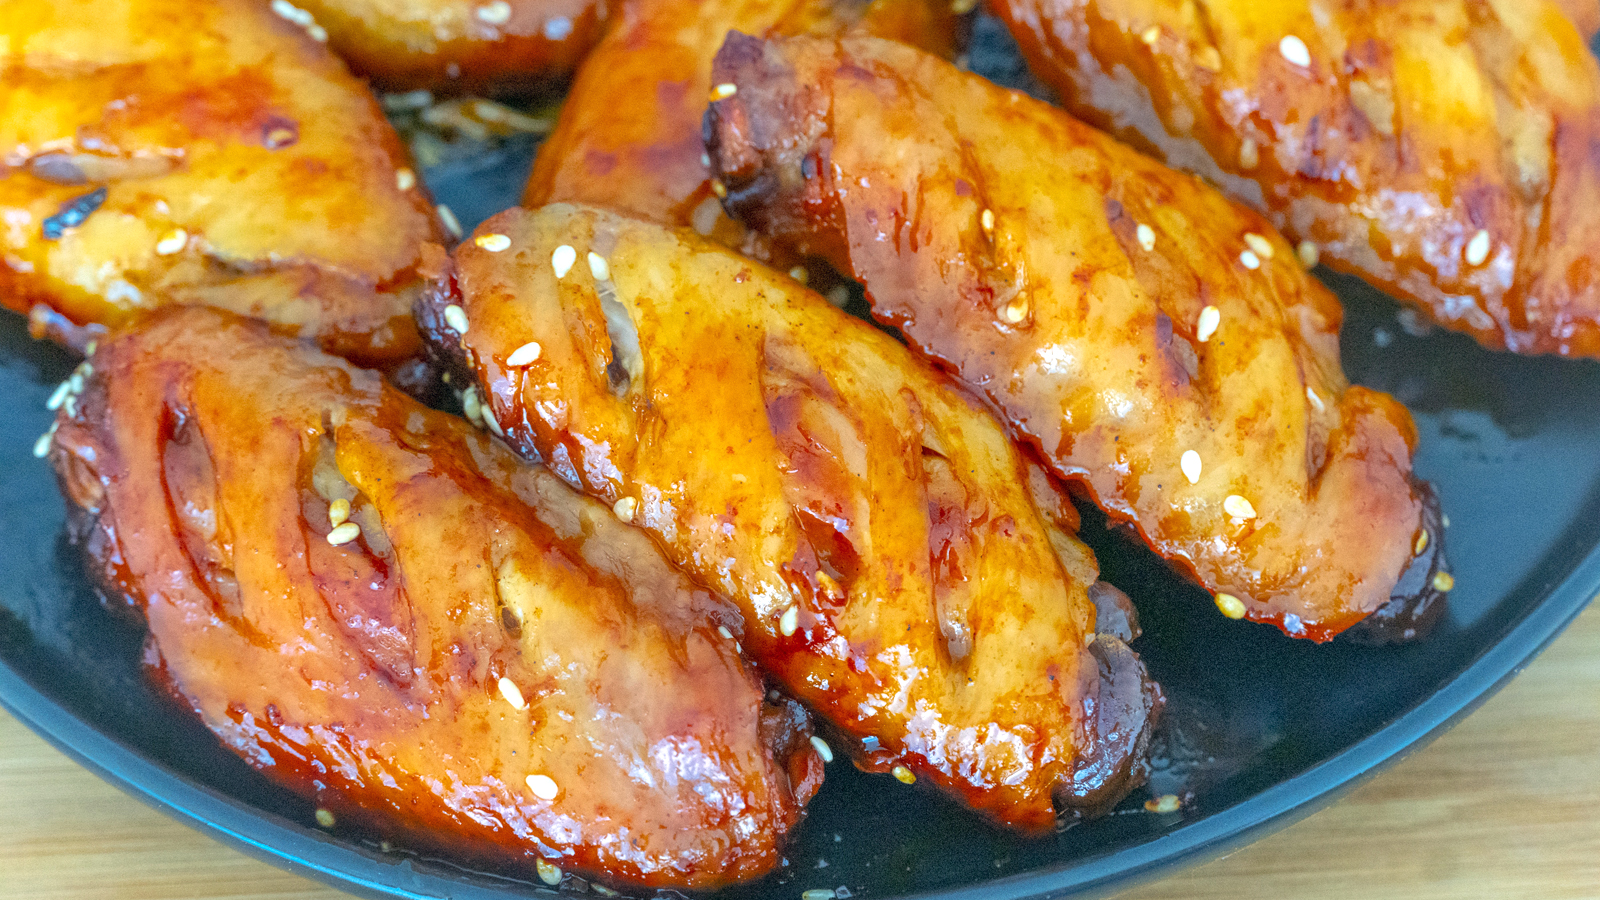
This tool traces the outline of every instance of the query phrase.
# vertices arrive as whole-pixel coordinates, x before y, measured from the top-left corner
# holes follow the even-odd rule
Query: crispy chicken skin
[[[726,183],[728,209],[799,252],[819,254],[865,284],[873,313],[991,402],[1017,438],[1037,450],[1056,476],[1083,487],[1113,516],[1131,522],[1156,551],[1219,596],[1222,612],[1276,625],[1290,635],[1326,641],[1392,601],[1382,621],[1415,631],[1439,608],[1431,583],[1441,535],[1432,493],[1410,470],[1415,428],[1406,409],[1387,395],[1348,385],[1338,362],[1340,309],[1334,297],[1301,269],[1291,248],[1262,220],[1191,177],[1172,172],[1052,108],[907,47],[866,37],[765,40],[734,34],[717,57],[714,80],[734,84],[738,93],[712,105],[706,119],[713,170]]]
[[[420,319],[431,343],[474,371],[487,390],[485,406],[514,448],[541,454],[555,471],[652,536],[680,568],[739,603],[744,617],[743,648],[780,683],[836,727],[859,766],[876,771],[907,769],[1009,826],[1044,831],[1057,821],[1052,799],[1070,815],[1103,811],[1143,779],[1148,728],[1161,696],[1120,634],[1095,635],[1096,610],[1085,591],[1097,576],[1091,551],[1043,517],[1029,497],[1029,475],[1003,431],[972,400],[883,335],[782,275],[697,236],[587,208],[555,204],[536,212],[513,209],[490,220],[456,253],[456,279],[427,300]]]
[[[997,0],[993,7],[1009,23],[1031,65],[1069,110],[1179,168],[1199,173],[1268,216],[1293,241],[1317,248],[1322,262],[1365,279],[1492,349],[1600,357],[1600,112],[1600,67],[1561,7],[1544,0],[1283,0],[1276,2],[1117,0]],[[1568,5],[1591,28],[1593,3]]]
[[[440,238],[431,205],[408,168],[403,148],[365,87],[301,28],[251,0],[7,0],[0,26],[0,303],[33,316],[34,330],[78,347],[167,303],[209,304],[265,319],[285,334],[316,338],[325,349],[367,364],[389,367],[421,350],[410,312],[425,245]]]
[[[575,80],[555,129],[540,149],[522,204],[532,209],[556,201],[597,205],[650,221],[694,229],[732,247],[744,245],[747,230],[727,217],[713,194],[699,127],[711,92],[710,63],[730,28],[753,34],[838,34],[853,26],[944,54],[953,53],[957,22],[948,2],[935,0],[679,0],[639,0],[626,4]],[[747,247],[754,255],[765,255],[759,247]]]
[[[98,349],[78,374],[86,383],[61,411],[50,456],[74,514],[74,531],[107,595],[143,613],[155,672],[235,753],[333,813],[468,860],[480,859],[533,874],[538,859],[617,883],[707,888],[751,878],[778,865],[781,842],[823,777],[806,716],[794,701],[763,702],[764,686],[717,627],[739,627],[735,609],[672,571],[645,536],[459,419],[424,408],[366,372],[227,313],[194,308],[164,311]],[[355,538],[336,546],[331,509],[346,500]]]
[[[293,0],[326,33],[329,46],[381,90],[430,89],[437,92],[495,94],[519,93],[542,88],[571,73],[602,34],[605,4],[595,0],[313,0]]]

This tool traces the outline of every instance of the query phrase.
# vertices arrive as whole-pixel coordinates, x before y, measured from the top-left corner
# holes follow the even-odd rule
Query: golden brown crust
[[[1057,476],[1084,485],[1112,516],[1132,522],[1156,551],[1210,590],[1238,598],[1244,614],[1296,636],[1325,641],[1390,602],[1392,590],[1420,553],[1428,494],[1410,474],[1414,428],[1406,409],[1387,395],[1348,385],[1338,363],[1339,306],[1265,222],[1189,176],[1175,174],[1054,109],[907,47],[869,38],[760,40],[735,34],[718,55],[714,77],[738,87],[707,114],[712,165],[726,184],[729,208],[781,244],[826,258],[864,283],[875,315],[990,401],[1020,439],[1034,447]],[[1429,576],[1440,559],[1429,553],[1422,564]]]
[[[1059,92],[1067,109],[1177,167],[1200,173],[1265,214],[1295,242],[1312,241],[1326,264],[1361,276],[1490,348],[1581,356],[1600,356],[1600,265],[1592,255],[1600,240],[1600,67],[1561,7],[1546,0],[1298,0],[1267,4],[1242,0],[1164,3],[1152,0],[1001,0],[994,8],[1009,23],[1033,69]],[[1566,4],[1592,29],[1594,3]]]
[[[744,649],[789,690],[837,727],[860,765],[879,772],[903,766],[1005,824],[1046,830],[1056,822],[1052,800],[1073,813],[1102,811],[1142,780],[1144,747],[1159,695],[1136,658],[1114,634],[1094,638],[1095,610],[1084,590],[1096,575],[1091,552],[1039,516],[1021,458],[993,420],[947,380],[921,366],[898,344],[790,279],[692,234],[559,203],[536,212],[513,210],[489,220],[457,252],[456,282],[431,298],[420,317],[429,340],[471,369],[487,392],[486,410],[513,446],[547,459],[552,469],[652,535],[678,566],[738,602],[745,616]]]
[[[69,5],[42,0],[14,0],[0,21],[0,80],[6,87],[0,106],[0,303],[23,313],[41,305],[39,325],[59,315],[55,334],[74,335],[71,324],[119,327],[164,304],[200,302],[263,318],[285,333],[318,339],[327,350],[370,364],[389,366],[421,349],[408,311],[420,281],[417,271],[424,245],[440,238],[429,201],[413,174],[404,188],[405,151],[364,86],[301,28],[249,0],[93,0]]]
[[[422,407],[368,372],[269,333],[263,325],[209,309],[165,310],[97,351],[77,375],[87,381],[61,410],[51,455],[92,568],[109,591],[144,614],[159,671],[231,750],[335,814],[466,862],[488,862],[533,877],[537,860],[629,885],[711,887],[758,876],[779,864],[782,839],[822,779],[807,719],[791,700],[763,705],[764,685],[716,628],[740,626],[737,610],[671,571],[646,537],[460,420]],[[358,534],[333,546],[331,508],[344,499]]]

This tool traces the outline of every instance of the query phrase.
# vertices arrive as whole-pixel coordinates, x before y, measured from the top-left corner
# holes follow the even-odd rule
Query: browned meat
[[[1056,823],[1052,800],[1073,814],[1103,810],[1143,779],[1145,743],[1159,693],[1117,634],[1095,635],[1096,610],[1085,592],[1097,572],[1091,552],[1053,523],[1070,524],[1070,510],[1051,510],[1048,523],[1030,498],[1030,476],[1009,439],[978,405],[887,337],[786,277],[696,236],[590,209],[557,204],[535,212],[512,210],[487,221],[457,252],[455,280],[426,303],[420,319],[432,344],[477,375],[486,424],[654,538],[676,565],[738,603],[744,615],[743,648],[784,686],[840,730],[859,766],[928,780],[1003,823],[1040,831]]]
[[[0,303],[34,316],[35,334],[45,332],[80,349],[95,336],[172,302],[210,304],[266,319],[282,332],[318,339],[326,350],[387,368],[421,350],[410,313],[425,245],[440,238],[431,205],[406,162],[404,150],[365,87],[303,29],[250,0],[7,0],[0,28]]]
[[[1598,20],[1594,0],[1387,0],[1283,0],[1267,3],[1238,0],[999,0],[994,9],[1009,22],[1035,72],[1058,90],[1068,110],[1178,167],[1204,175],[1236,199],[1262,211],[1292,240],[1333,268],[1357,274],[1489,348],[1600,357],[1600,68],[1584,42]],[[1569,13],[1582,22],[1583,35],[1567,19]]]
[[[711,887],[758,876],[779,863],[780,842],[822,780],[806,716],[793,701],[763,702],[763,685],[719,627],[740,629],[738,611],[671,571],[645,536],[460,420],[413,403],[371,373],[269,333],[263,325],[210,309],[167,310],[102,347],[75,373],[83,388],[62,407],[51,455],[92,569],[113,599],[124,599],[148,620],[150,656],[159,674],[232,751],[340,818],[361,821],[463,860],[484,859],[553,882],[565,869],[627,884]]]
[[[1415,632],[1437,611],[1440,532],[1432,492],[1410,472],[1415,431],[1408,412],[1389,396],[1347,384],[1338,360],[1340,309],[1268,223],[1191,177],[1172,172],[1050,107],[902,45],[870,38],[761,40],[733,34],[717,58],[714,79],[737,90],[707,113],[712,167],[725,182],[729,209],[802,253],[818,253],[865,283],[874,314],[985,397],[1057,476],[1084,487],[1112,516],[1131,522],[1156,551],[1212,592],[1224,614],[1272,623],[1292,635],[1325,641],[1393,601],[1382,620]]]

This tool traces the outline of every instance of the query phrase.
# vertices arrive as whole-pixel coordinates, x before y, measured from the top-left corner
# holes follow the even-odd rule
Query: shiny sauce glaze
[[[799,704],[772,695],[735,649],[740,612],[672,571],[645,536],[458,418],[424,408],[366,372],[221,311],[165,310],[92,354],[59,415],[50,456],[73,514],[73,531],[108,597],[141,613],[149,625],[147,657],[157,673],[228,747],[271,778],[313,799],[331,822],[360,822],[407,845],[555,883],[573,872],[616,884],[708,888],[754,878],[778,866],[783,839],[820,783],[823,765]]]

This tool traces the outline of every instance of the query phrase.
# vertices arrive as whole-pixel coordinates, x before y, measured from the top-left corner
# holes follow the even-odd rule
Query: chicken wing
[[[406,163],[404,150],[364,86],[303,29],[250,0],[8,0],[0,22],[0,303],[33,316],[34,329],[80,348],[99,335],[169,303],[209,304],[264,318],[286,333],[316,338],[331,352],[385,368],[415,355],[421,348],[410,314],[426,244],[441,237],[430,202]]]
[[[1561,8],[1547,0],[1285,0],[1269,3],[1222,0],[998,0],[994,8],[1009,24],[1036,73],[1058,90],[1067,109],[1177,167],[1199,173],[1269,217],[1310,258],[1362,277],[1490,349],[1600,357],[1600,129],[1600,67]]]
[[[1222,613],[1274,624],[1290,635],[1324,641],[1392,602],[1380,621],[1415,630],[1434,614],[1440,531],[1431,490],[1410,471],[1415,430],[1407,410],[1389,396],[1346,384],[1336,342],[1342,311],[1265,221],[1188,176],[1172,172],[1048,106],[905,46],[869,38],[761,40],[735,33],[718,55],[713,80],[732,85],[731,96],[711,105],[707,122],[713,171],[724,181],[729,209],[799,252],[819,254],[865,283],[873,314],[986,398],[1059,477],[1083,486],[1112,516],[1132,523],[1157,552],[1214,593]]]
[[[459,419],[427,409],[385,385],[379,376],[268,332],[265,325],[212,309],[166,310],[103,346],[74,374],[50,452],[91,567],[111,600],[123,600],[147,619],[153,674],[169,683],[226,745],[270,777],[308,796],[339,820],[363,822],[466,861],[487,860],[556,883],[566,868],[628,884],[712,887],[757,876],[778,864],[781,840],[819,784],[822,768],[805,713],[792,701],[770,701],[725,630],[740,628],[738,612],[669,569],[648,538]]]
[[[1096,612],[1085,591],[1096,576],[1091,551],[1045,521],[1029,497],[1028,474],[1006,435],[975,403],[884,335],[783,276],[696,235],[558,203],[536,212],[513,210],[490,219],[457,253],[455,279],[426,300],[419,319],[432,345],[475,373],[485,389],[482,414],[489,426],[655,538],[676,565],[741,605],[744,648],[778,681],[842,732],[860,766],[910,779],[920,775],[1005,824],[1038,831],[1056,823],[1052,798],[1069,812],[1102,811],[1142,780],[1150,716],[1160,697],[1137,658],[1115,635],[1095,636]]]
[[[292,0],[275,0],[273,7],[282,14],[324,30],[329,46],[379,89],[393,91],[428,89],[438,92],[494,94],[521,93],[544,86],[572,72],[602,34],[604,5],[596,0]]]
[[[853,26],[945,54],[953,52],[957,21],[948,3],[940,0],[732,0],[643,0],[624,5],[608,34],[581,69],[564,104],[556,127],[540,149],[522,204],[532,209],[556,201],[597,205],[650,221],[694,229],[727,245],[742,246],[747,231],[726,216],[712,191],[700,130],[711,87],[710,64],[729,28],[757,34],[838,34]]]

